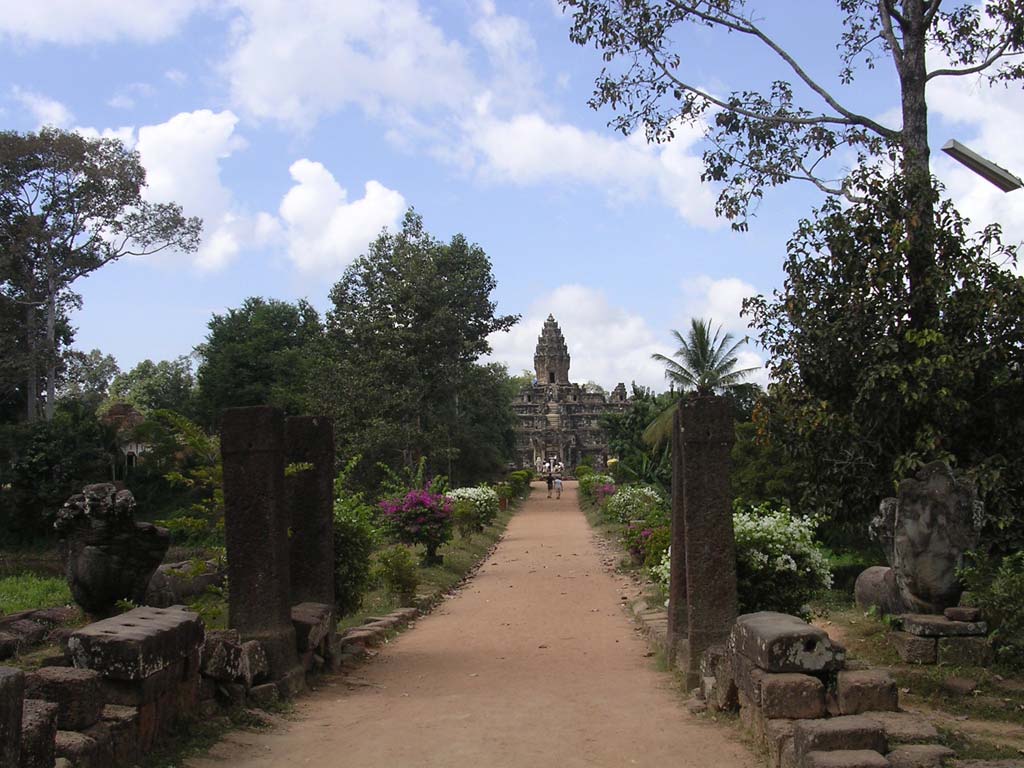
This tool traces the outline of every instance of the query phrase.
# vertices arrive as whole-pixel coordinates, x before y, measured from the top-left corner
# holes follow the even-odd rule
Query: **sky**
[[[622,136],[607,126],[613,113],[588,108],[601,55],[568,41],[569,17],[551,0],[0,0],[0,130],[31,131],[48,124],[94,136],[116,136],[137,150],[147,171],[146,198],[176,202],[205,221],[199,251],[123,259],[74,284],[84,303],[74,317],[77,348],[113,354],[124,371],[146,358],[160,360],[188,354],[205,339],[209,318],[255,295],[293,301],[302,297],[326,312],[330,288],[384,226],[395,229],[407,207],[416,207],[431,234],[445,241],[458,232],[482,246],[493,262],[498,312],[523,315],[515,329],[492,337],[493,359],[507,363],[513,373],[529,367],[543,320],[551,312],[562,327],[572,358],[571,379],[611,387],[620,381],[664,389],[663,368],[650,354],[674,352],[670,329],[686,329],[692,317],[706,317],[740,337],[750,332],[738,311],[745,296],[772,292],[782,284],[786,241],[822,197],[807,184],[769,190],[744,234],[713,214],[718,188],[701,182],[701,127],[683,127],[670,144],[651,145],[640,135]],[[934,171],[958,206],[978,227],[997,221],[1011,243],[1024,239],[1024,190],[1006,195],[937,151],[953,137],[997,163],[1024,176],[1024,89],[990,88],[974,77],[934,80],[928,94]],[[887,62],[845,87],[838,84],[840,17],[833,3],[795,0],[752,0],[766,30],[852,108],[899,128],[898,88]],[[738,37],[696,28],[679,34],[689,78],[719,94],[766,85],[787,74],[777,59]],[[765,354],[751,344],[740,355],[741,366],[761,366]]]

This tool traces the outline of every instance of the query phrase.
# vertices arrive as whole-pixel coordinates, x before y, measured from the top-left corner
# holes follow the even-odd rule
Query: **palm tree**
[[[672,357],[653,353],[652,358],[665,364],[665,375],[674,388],[678,387],[680,398],[689,391],[702,396],[730,392],[747,385],[743,381],[758,368],[737,369],[737,351],[747,340],[736,341],[731,333],[723,333],[721,325],[712,334],[710,322],[699,318],[693,318],[686,338],[675,328],[671,332],[680,345]],[[670,434],[674,411],[678,404],[678,399],[667,408],[646,428],[643,437],[648,444],[657,445]]]

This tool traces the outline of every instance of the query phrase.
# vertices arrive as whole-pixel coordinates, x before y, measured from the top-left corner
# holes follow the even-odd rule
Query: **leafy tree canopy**
[[[194,410],[195,383],[190,359],[185,355],[171,360],[163,360],[155,363],[147,358],[128,371],[120,373],[113,378],[109,390],[111,400],[127,402],[144,414],[159,410],[168,410],[190,415]]]

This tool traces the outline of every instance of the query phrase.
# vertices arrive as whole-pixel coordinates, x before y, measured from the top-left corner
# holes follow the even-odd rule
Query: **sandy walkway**
[[[757,761],[726,730],[696,719],[684,710],[667,674],[657,672],[620,604],[624,585],[604,569],[590,529],[577,507],[575,483],[569,483],[561,501],[548,500],[540,485],[512,521],[497,551],[463,592],[381,650],[381,654],[351,676],[369,685],[349,686],[337,678],[297,702],[297,719],[274,733],[232,733],[204,759],[191,760],[188,766],[419,766],[472,767],[664,766],[731,768],[755,766]]]

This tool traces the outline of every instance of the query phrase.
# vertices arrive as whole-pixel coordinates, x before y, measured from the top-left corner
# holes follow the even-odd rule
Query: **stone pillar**
[[[671,550],[667,640],[669,663],[673,665],[678,654],[684,653],[687,635],[686,542],[686,531],[683,502],[683,453],[680,416],[680,410],[678,407],[673,416],[673,426],[671,436],[672,473],[671,494]]]
[[[284,420],[279,409],[264,406],[225,409],[222,416],[221,443],[229,588],[228,625],[238,630],[243,640],[258,640],[265,647],[273,679],[280,680],[292,675],[297,667],[296,640],[290,612],[289,521],[284,495]]]
[[[288,417],[285,427],[286,455],[288,464],[299,463],[311,464],[312,468],[286,476],[285,483],[291,529],[290,552],[291,606],[307,602],[327,604],[333,611],[334,601],[333,485],[334,477],[334,436],[332,420],[322,416]]]
[[[20,670],[8,667],[0,667],[0,766],[16,766],[20,764],[23,705],[25,682],[24,673]]]
[[[698,684],[700,657],[713,644],[726,642],[737,614],[735,550],[730,482],[731,448],[736,437],[731,405],[727,398],[710,396],[685,401],[680,408],[682,455],[682,491],[685,526],[685,563],[688,642],[684,669],[689,689]]]

